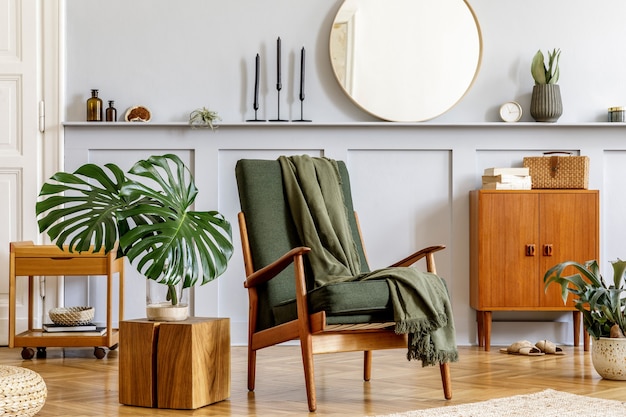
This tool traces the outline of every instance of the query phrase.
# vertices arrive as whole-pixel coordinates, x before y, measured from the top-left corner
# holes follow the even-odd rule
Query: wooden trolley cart
[[[113,276],[117,273],[119,281],[119,321],[123,320],[124,258],[117,259],[115,250],[105,255],[103,251],[95,253],[72,253],[60,250],[56,245],[35,245],[32,241],[10,242],[9,305],[9,347],[24,347],[21,354],[24,359],[31,359],[35,353],[32,347],[37,347],[37,357],[45,357],[45,347],[94,347],[94,354],[99,360],[107,354],[102,345],[111,349],[117,348],[119,341],[119,330],[112,327]],[[45,332],[41,329],[35,329],[33,322],[34,290],[34,276],[83,276],[98,275],[105,276],[107,280],[106,308],[106,332],[101,335],[97,334],[93,335],[83,333],[69,334],[65,332],[58,334]],[[19,275],[28,277],[28,329],[16,335],[16,279]]]

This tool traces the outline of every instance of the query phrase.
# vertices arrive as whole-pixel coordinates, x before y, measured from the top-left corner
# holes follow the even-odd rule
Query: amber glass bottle
[[[109,122],[115,122],[117,119],[117,112],[115,106],[114,108],[114,103],[113,99],[108,101],[109,106],[106,110],[106,121]]]
[[[98,89],[91,89],[91,97],[87,101],[87,114],[86,121],[102,121],[103,110],[102,101],[98,96]]]

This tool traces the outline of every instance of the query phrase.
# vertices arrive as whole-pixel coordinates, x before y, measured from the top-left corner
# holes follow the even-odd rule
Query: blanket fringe
[[[411,333],[410,332],[409,337],[407,357],[409,361],[413,359],[422,361],[422,367],[433,366],[448,362],[457,362],[459,358],[457,350],[437,350],[428,333],[420,335]]]
[[[430,318],[410,319],[397,321],[395,327],[395,333],[398,334],[416,333],[418,334],[429,333],[432,331],[445,326],[448,324],[448,317],[444,314],[439,314]]]
[[[409,361],[413,359],[422,361],[422,367],[437,365],[448,362],[454,362],[458,361],[458,350],[438,350],[432,341],[431,334],[434,330],[444,327],[448,324],[448,317],[444,314],[439,314],[431,318],[413,319],[400,321],[396,323],[395,330],[396,334],[409,334],[409,339],[407,357]]]

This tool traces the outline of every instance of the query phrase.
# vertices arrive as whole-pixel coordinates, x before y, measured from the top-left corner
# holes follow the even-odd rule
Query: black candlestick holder
[[[249,119],[245,121],[248,122],[265,122],[268,120],[262,119],[258,119],[257,115],[258,107],[258,105],[254,110],[254,119]]]
[[[277,117],[276,119],[268,120],[271,122],[284,122],[288,120],[282,119],[281,120],[280,113],[280,98],[281,84],[277,84]]]
[[[254,119],[249,119],[245,121],[249,122],[266,122],[266,120],[262,119],[258,119],[257,115],[259,107],[258,98],[258,80],[256,81],[255,90],[255,95],[253,104],[254,114]]]
[[[303,117],[303,99],[301,99],[300,102],[300,112],[301,116],[300,119],[297,119],[291,121],[293,122],[312,122],[312,120],[305,120]]]
[[[254,96],[253,103],[254,115],[254,119],[245,120],[248,122],[264,122],[267,120],[258,119],[257,114],[259,107],[259,87],[260,65],[260,57],[257,52],[255,59],[255,75]]]

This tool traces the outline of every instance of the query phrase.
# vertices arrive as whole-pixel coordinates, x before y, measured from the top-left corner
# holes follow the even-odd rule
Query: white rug
[[[508,397],[468,404],[442,407],[432,409],[412,411],[377,417],[577,417],[581,416],[590,417],[626,417],[626,402],[600,399],[572,394],[548,389],[538,393]]]

